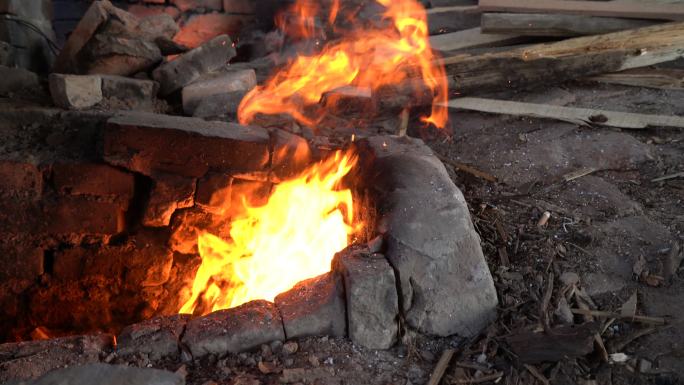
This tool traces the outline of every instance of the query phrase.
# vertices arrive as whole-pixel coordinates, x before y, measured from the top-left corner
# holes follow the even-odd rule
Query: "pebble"
[[[320,366],[320,362],[317,356],[313,355],[310,355],[308,358],[309,363],[313,366],[316,367]]]
[[[281,371],[274,363],[265,361],[260,361],[258,364],[258,368],[261,373],[266,374],[276,373]]]
[[[277,354],[281,352],[284,346],[282,341],[276,340],[272,342],[271,341],[270,348],[273,354]]]
[[[261,346],[261,354],[262,358],[267,359],[271,358],[272,354],[271,346],[264,344],[262,345]]]
[[[291,341],[286,343],[285,343],[282,348],[283,352],[287,354],[293,354],[297,352],[298,350],[298,346],[297,342]]]

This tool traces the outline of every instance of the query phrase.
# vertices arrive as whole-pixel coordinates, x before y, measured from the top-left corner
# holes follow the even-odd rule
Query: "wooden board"
[[[543,13],[556,13],[629,18],[645,19],[678,20],[684,20],[684,4],[670,4],[657,2],[641,1],[628,2],[624,1],[617,2],[595,1],[549,0],[479,0],[479,7],[484,12]]]
[[[452,99],[446,104],[450,108],[499,114],[554,119],[580,125],[589,125],[604,126],[631,129],[641,129],[661,127],[684,128],[684,117],[676,116],[653,115],[571,107],[509,101],[504,100],[469,97]]]
[[[480,26],[480,9],[476,6],[453,6],[449,7],[441,7],[433,8],[426,10],[429,34],[434,35],[458,31],[478,27]]]
[[[684,90],[684,70],[678,69],[638,69],[617,73],[600,75],[586,79],[588,80],[605,83],[650,88],[676,90]]]
[[[512,35],[482,34],[480,27],[460,31],[438,35],[430,36],[429,40],[433,49],[440,51],[454,51],[468,48],[485,47],[499,46],[511,44],[520,41],[521,37]]]
[[[648,26],[662,22],[663,21],[634,19],[599,17],[579,15],[545,14],[492,13],[486,13],[481,16],[481,28],[483,33],[500,34],[510,34],[524,36],[545,36],[562,37],[585,36],[610,33]]]
[[[471,53],[454,54],[443,58],[441,62],[445,65],[450,84],[454,85],[450,90],[462,94],[520,88],[533,87],[541,84],[545,85],[607,73],[642,67],[678,59],[684,55],[684,22],[662,24],[631,30],[602,35],[575,38],[553,43],[537,44],[505,51],[475,54]]]

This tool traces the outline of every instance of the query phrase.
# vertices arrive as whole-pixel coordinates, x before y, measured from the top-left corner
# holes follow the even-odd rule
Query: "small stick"
[[[549,211],[545,211],[542,215],[537,224],[538,227],[544,227],[547,223],[551,216],[551,214]]]
[[[536,378],[545,385],[550,385],[550,384],[547,378],[542,375],[535,367],[524,363],[524,367]]]
[[[444,163],[448,164],[453,167],[459,170],[470,174],[474,176],[488,181],[494,183],[498,182],[496,177],[483,171],[479,170],[475,168],[459,162],[454,161],[444,156],[438,155],[438,158]]]
[[[596,317],[613,318],[624,320],[630,320],[634,322],[644,323],[648,324],[665,325],[668,321],[662,317],[654,317],[634,315],[635,316],[623,316],[619,314],[611,312],[606,311],[583,309],[576,309],[571,309],[572,313],[576,314],[592,316]]]
[[[552,334],[552,331],[550,327],[550,323],[548,315],[548,309],[550,301],[552,296],[554,281],[554,275],[552,271],[548,277],[547,287],[541,304],[540,312],[540,316],[542,323],[543,328],[547,334]]]
[[[438,385],[440,382],[455,352],[455,349],[447,349],[443,351],[443,352],[440,358],[433,371],[429,380],[428,385]]]
[[[571,181],[582,177],[590,174],[598,170],[597,168],[591,167],[586,167],[564,175],[563,178],[566,182],[570,182]]]
[[[473,379],[461,379],[453,381],[452,384],[473,384],[486,382],[490,381],[494,381],[498,379],[504,375],[504,373],[502,372],[495,372],[495,373],[483,376],[479,378]]]
[[[684,172],[679,172],[677,173],[671,174],[656,178],[651,180],[651,182],[658,182],[676,178],[681,177],[683,177],[684,179]]]

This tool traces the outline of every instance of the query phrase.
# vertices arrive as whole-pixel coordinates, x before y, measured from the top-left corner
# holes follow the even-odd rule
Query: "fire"
[[[251,207],[247,202],[247,197],[243,197],[244,212],[232,220],[229,239],[225,240],[207,232],[201,233],[198,239],[198,247],[202,260],[191,289],[191,296],[181,308],[180,313],[208,313],[212,311],[234,307],[255,299],[273,300],[276,295],[288,290],[297,282],[328,272],[334,254],[346,247],[355,228],[352,195],[350,189],[340,189],[341,179],[350,172],[357,159],[353,154],[339,151],[326,160],[312,166],[297,177],[279,184],[274,188],[266,204],[259,207]]]
[[[412,85],[417,95],[422,87],[428,87],[433,93],[432,113],[421,120],[443,128],[447,120],[447,110],[443,105],[447,100],[447,85],[444,67],[437,59],[430,46],[425,9],[415,0],[375,0],[385,8],[381,23],[375,23],[371,26],[355,20],[352,16],[342,17],[339,0],[333,0],[329,14],[321,19],[327,21],[332,30],[336,30],[335,21],[351,21],[354,26],[349,30],[345,29],[342,38],[323,46],[318,53],[310,55],[300,54],[288,63],[262,86],[258,86],[245,96],[239,107],[238,114],[239,121],[244,124],[250,123],[258,113],[267,114],[289,113],[302,124],[314,126],[322,120],[325,115],[324,107],[314,107],[325,93],[346,86],[352,86],[374,90],[387,86],[406,82]],[[297,38],[311,38],[322,34],[316,30],[313,16],[319,12],[317,4],[311,0],[297,0],[290,12],[299,16],[296,21],[287,25],[280,19],[278,24],[286,35]]]

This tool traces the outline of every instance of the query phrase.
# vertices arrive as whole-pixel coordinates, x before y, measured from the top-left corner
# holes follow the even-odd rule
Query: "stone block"
[[[54,73],[49,75],[49,87],[53,103],[59,107],[67,109],[76,109],[92,107],[101,102],[103,98],[102,91],[102,79],[98,76],[67,75]]]
[[[241,91],[244,92],[249,91],[257,85],[255,70],[249,69],[243,70],[206,74],[190,84],[184,87],[182,91],[182,99],[184,112],[189,115],[193,115],[195,110],[202,100],[207,98],[211,98],[215,95]]]
[[[221,35],[226,35],[236,40],[241,30],[253,21],[253,17],[249,15],[232,15],[217,13],[211,13],[209,14],[195,15],[189,18],[183,26],[182,30],[175,36],[174,40],[179,43],[192,48],[197,47]]]
[[[118,365],[112,365],[101,363],[92,363],[87,365],[66,367],[51,372],[33,381],[27,383],[26,385],[90,385],[94,384],[103,385],[129,385],[133,384],[160,385],[185,385],[185,379],[178,374],[164,370],[148,368],[141,368]]]
[[[179,343],[180,338],[190,317],[189,315],[175,315],[155,318],[131,325],[123,329],[117,338],[117,346],[116,351],[119,356],[131,356],[143,354],[147,355],[151,360],[156,361],[165,358],[177,358],[180,350]]]
[[[211,354],[222,356],[228,353],[238,353],[252,349],[275,340],[284,340],[284,334],[282,320],[278,311],[273,303],[262,300],[255,300],[234,308],[214,312],[208,315],[193,319],[188,322],[182,341],[190,350],[191,354],[196,358]]]
[[[32,240],[21,237],[10,237],[3,234],[0,238],[0,280],[19,279],[36,280],[44,271],[44,250],[36,245]]]
[[[474,229],[464,197],[450,179],[444,166],[426,145],[419,139],[382,136],[357,141],[357,150],[361,157],[358,169],[362,171],[361,180],[373,182],[368,188],[373,191],[378,213],[378,232],[384,235],[386,247],[385,254],[400,279],[402,310],[408,325],[423,333],[441,336],[456,334],[469,337],[477,334],[496,317],[497,296],[492,278],[481,249],[479,237]]]
[[[2,344],[0,346],[0,382],[4,383],[13,380],[28,380],[37,378],[53,370],[67,366],[98,362],[101,354],[113,346],[114,336],[107,334],[97,334],[93,335],[65,337],[46,340],[41,340]]]
[[[194,197],[196,184],[196,180],[178,176],[171,174],[162,174],[156,173],[153,177],[154,183],[147,206],[144,213],[142,221],[143,225],[153,227],[161,227],[170,225],[171,216],[177,209],[193,207],[194,203]]]
[[[90,40],[77,55],[81,73],[88,74],[98,74],[128,76],[148,70],[162,60],[161,52],[155,43],[138,38],[128,38],[99,33],[93,36]]]
[[[214,122],[207,122],[200,119],[141,113],[128,113],[109,119],[104,137],[104,158],[108,163],[151,176],[155,172],[173,173],[182,176],[194,178],[203,176],[209,169],[239,172],[248,172],[264,170],[269,160],[269,135],[264,129],[228,123]]]
[[[286,339],[311,336],[331,336],[340,337],[346,335],[346,315],[343,283],[341,277],[337,274],[330,272],[298,283],[290,290],[277,296],[274,301],[283,319]]]
[[[165,96],[187,85],[200,78],[202,75],[218,69],[228,63],[228,61],[236,55],[236,51],[230,38],[226,35],[222,35],[216,37],[204,44],[160,66],[154,70],[152,76],[160,85],[160,93]]]
[[[223,7],[222,0],[170,0],[171,4],[175,5],[177,8],[183,12],[189,11],[193,11],[197,12],[201,9],[212,11],[222,11]]]
[[[247,91],[236,91],[235,92],[223,93],[217,94],[201,99],[192,114],[195,117],[206,119],[220,119],[237,120],[237,116],[238,108]]]
[[[382,255],[376,254],[364,254],[349,248],[335,255],[332,263],[333,271],[343,277],[346,298],[348,335],[353,342],[371,349],[388,349],[396,342],[398,333],[398,316],[399,310],[397,288],[393,269]]]
[[[109,75],[102,75],[102,94],[109,105],[116,106],[116,109],[125,110],[153,110],[154,104],[159,87],[156,82],[149,80],[135,79],[126,77]]]
[[[128,202],[134,196],[134,178],[133,174],[121,171],[109,165],[94,163],[60,163],[52,165],[52,182],[55,190],[64,195],[83,195],[104,198],[118,202]]]
[[[36,198],[41,196],[43,188],[43,175],[38,166],[30,162],[10,160],[0,160],[0,179],[2,182],[0,185],[0,196],[8,196],[27,198]]]

